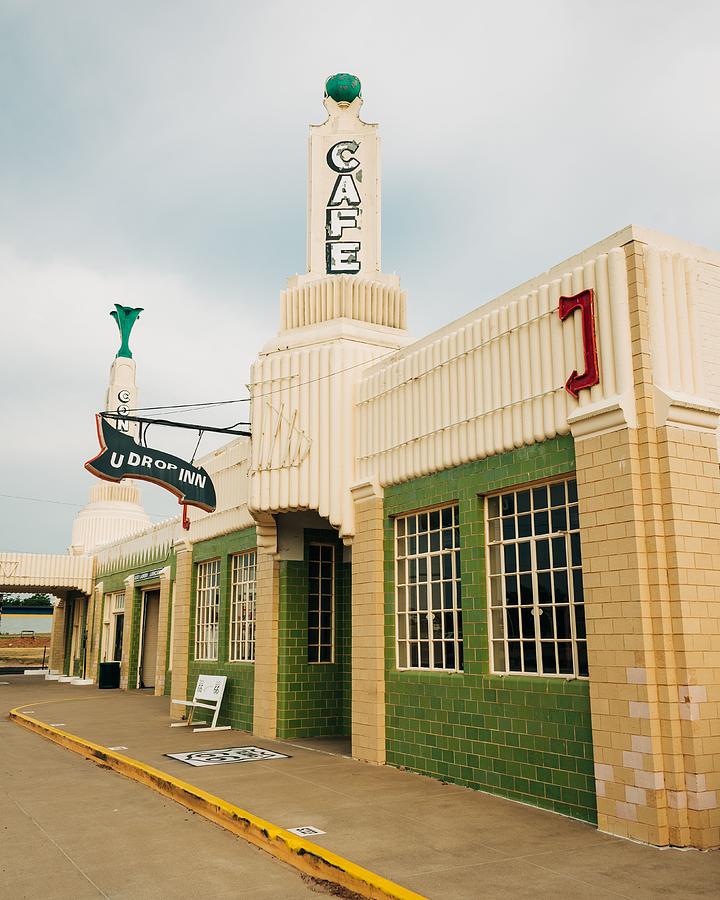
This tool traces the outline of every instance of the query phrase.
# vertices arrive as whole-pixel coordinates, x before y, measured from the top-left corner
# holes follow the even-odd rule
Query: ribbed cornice
[[[284,290],[281,295],[281,330],[288,330],[341,318],[345,318],[371,324],[401,329],[406,329],[406,292],[396,286],[373,280],[364,279],[354,276],[329,276]]]

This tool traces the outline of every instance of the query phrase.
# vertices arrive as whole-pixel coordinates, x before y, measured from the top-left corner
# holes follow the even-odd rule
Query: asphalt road
[[[52,899],[81,900],[100,897],[142,900],[197,897],[290,900],[327,895],[322,888],[306,881],[296,871],[249,844],[144,787],[126,779],[9,722],[5,717],[8,710],[24,700],[14,688],[20,677],[0,676],[0,700],[0,897],[16,900]]]

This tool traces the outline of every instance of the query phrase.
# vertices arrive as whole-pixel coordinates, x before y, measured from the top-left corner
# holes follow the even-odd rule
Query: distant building
[[[52,629],[52,622],[53,608],[49,606],[32,607],[28,606],[0,605],[0,634],[7,635],[18,635],[25,631],[31,631],[37,634],[50,634]]]
[[[356,758],[399,766],[596,823],[605,832],[661,845],[709,847],[720,845],[720,555],[718,433],[720,394],[720,254],[631,225],[418,341],[406,332],[406,296],[396,276],[383,274],[380,261],[380,175],[378,130],[359,118],[361,102],[330,82],[326,122],[309,130],[308,273],[291,278],[281,295],[280,330],[260,351],[250,374],[252,438],[235,440],[202,461],[218,489],[215,513],[192,512],[189,532],[176,520],[134,531],[131,519],[143,516],[135,491],[94,501],[124,503],[121,537],[88,552],[89,519],[76,529],[73,558],[18,558],[17,578],[64,585],[63,602],[55,613],[51,664],[54,670],[95,680],[100,660],[120,660],[122,688],[189,697],[200,673],[228,675],[223,721],[269,739],[347,734]]]

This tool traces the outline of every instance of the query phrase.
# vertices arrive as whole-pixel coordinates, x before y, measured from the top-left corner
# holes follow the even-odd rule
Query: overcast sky
[[[407,292],[410,329],[418,338],[631,222],[720,249],[720,115],[718,111],[720,7],[716,2],[436,2],[219,2],[72,0],[0,0],[0,348],[1,494],[43,499],[44,503],[0,497],[0,550],[62,553],[69,543],[72,521],[94,481],[82,464],[97,451],[93,414],[101,406],[118,338],[108,313],[114,302],[145,308],[132,339],[143,406],[243,397],[252,357],[278,327],[279,293],[287,276],[305,269],[306,138],[308,124],[324,120],[323,79],[339,70],[358,74],[363,83],[363,119],[380,123],[383,140],[383,270],[400,274]],[[143,487],[145,508],[157,518],[179,511],[174,497],[149,484]],[[203,420],[225,426],[243,417],[244,407],[230,407]],[[170,449],[170,433],[155,431],[152,443]],[[171,448],[192,451],[190,433]]]

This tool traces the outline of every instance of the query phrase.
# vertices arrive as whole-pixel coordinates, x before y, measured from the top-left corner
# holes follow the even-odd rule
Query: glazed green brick
[[[252,527],[236,532],[194,544],[191,589],[191,604],[188,649],[188,699],[192,697],[198,676],[202,674],[228,676],[218,724],[227,725],[240,730],[251,731],[253,718],[254,676],[254,663],[229,661],[231,597],[231,555],[256,548],[256,530]],[[197,577],[198,563],[220,558],[220,600],[218,630],[218,660],[195,660],[195,622]],[[208,715],[199,710],[195,716],[198,721],[207,721]]]
[[[280,565],[278,656],[278,694],[277,727],[278,736],[287,739],[316,736],[348,735],[351,727],[350,616],[350,565],[343,562],[343,547],[335,531],[306,529],[304,536],[305,557],[301,560],[281,560]],[[311,543],[332,544],[335,548],[335,654],[333,663],[309,663],[307,657],[307,608],[309,560],[308,550]]]
[[[489,674],[483,495],[527,482],[574,473],[574,446],[571,438],[565,436],[385,489],[385,545],[386,737],[388,763],[561,812],[594,823],[596,819],[588,681],[533,676]],[[463,673],[400,671],[395,668],[393,516],[446,502],[458,502],[460,519],[465,663]]]
[[[122,567],[116,566],[104,569],[97,575],[96,581],[102,583],[103,601],[98,610],[101,620],[104,615],[104,606],[108,594],[126,590],[125,580],[129,577],[160,568],[170,567],[170,580],[174,581],[176,560],[174,550],[170,544],[143,555],[142,561],[138,560],[132,565]],[[134,590],[132,606],[133,615],[130,642],[128,669],[128,690],[138,689],[138,659],[140,639],[140,613],[143,589],[158,587],[149,583],[136,586]],[[166,659],[169,652],[169,632],[170,616],[168,616],[168,630],[165,636],[166,646]],[[93,676],[96,680],[99,676],[100,655],[98,652],[98,667]],[[94,640],[95,628],[95,619],[92,634]],[[168,680],[166,676],[166,692],[168,688]]]

